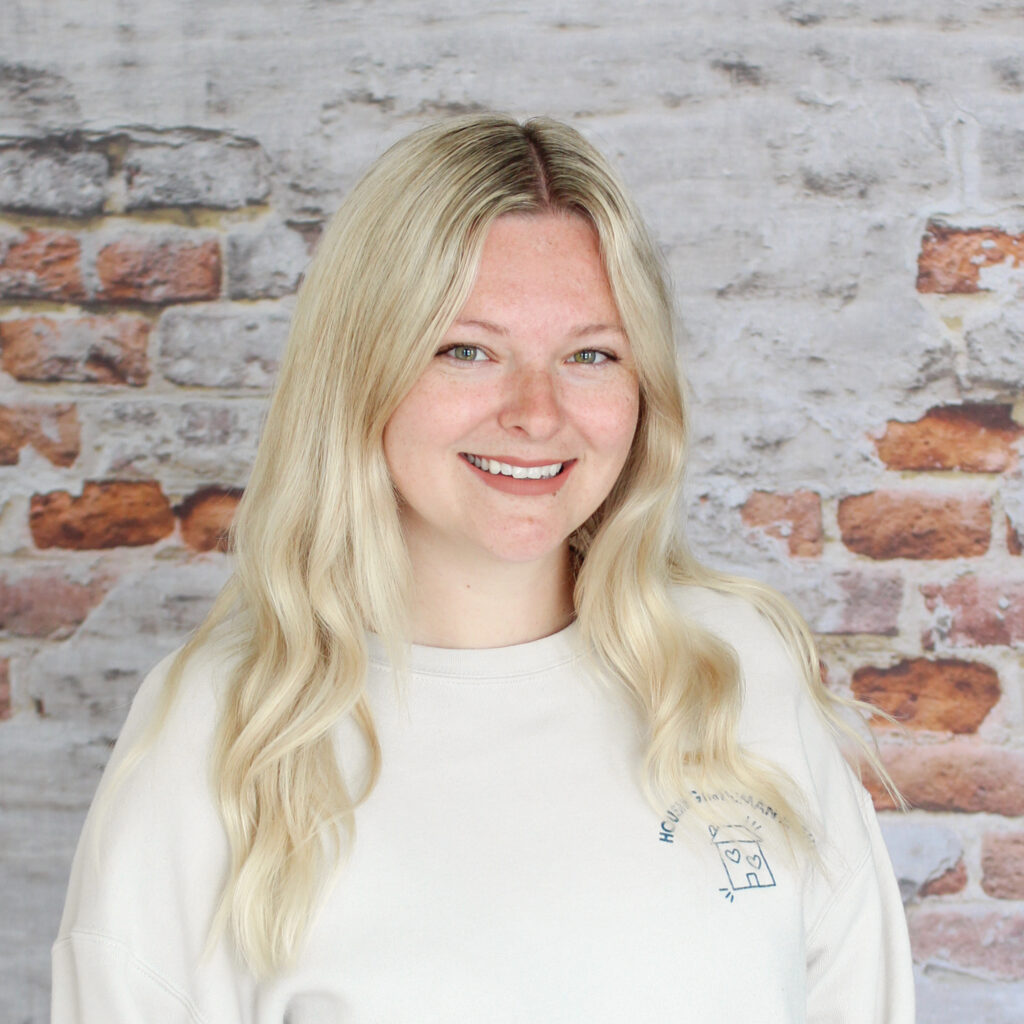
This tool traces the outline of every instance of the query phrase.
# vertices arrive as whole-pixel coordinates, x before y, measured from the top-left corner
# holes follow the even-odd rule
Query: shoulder
[[[716,635],[736,652],[743,685],[743,697],[737,735],[745,748],[777,765],[794,781],[806,799],[810,821],[849,850],[865,850],[865,796],[863,789],[838,747],[832,726],[821,709],[826,697],[813,691],[822,683],[808,675],[794,650],[771,620],[744,594],[693,586],[679,586],[673,596],[684,617]],[[752,593],[761,590],[755,583]]]
[[[686,620],[704,629],[728,645],[737,656],[749,699],[756,697],[758,691],[784,692],[792,695],[797,690],[806,691],[806,683],[795,653],[787,644],[778,629],[747,595],[690,584],[677,584],[672,591],[673,601]]]
[[[180,904],[206,901],[212,907],[227,860],[227,842],[218,812],[211,775],[212,755],[222,691],[236,658],[229,649],[213,644],[200,649],[185,660],[173,700],[167,705],[168,680],[180,652],[174,652],[156,664],[141,684],[89,812],[76,853],[60,935],[74,931],[94,933],[136,947],[144,935],[171,935],[181,927]]]
[[[199,722],[204,726],[211,725],[211,716],[215,716],[227,683],[240,657],[238,649],[225,639],[213,640],[186,654],[184,645],[165,656],[146,674],[137,691],[116,745],[112,764],[146,733],[155,718],[163,718],[162,734],[167,731],[190,734]],[[172,673],[177,669],[179,674],[173,689],[169,690]],[[203,734],[208,730],[202,727],[198,733]]]
[[[156,824],[180,815],[185,816],[203,810],[212,802],[211,765],[216,732],[229,681],[240,657],[234,648],[217,640],[185,654],[182,647],[160,661],[146,676],[139,688],[101,784],[97,803],[103,800],[107,786],[116,790],[109,809],[112,828],[130,807],[148,819],[150,831],[156,831]],[[122,823],[132,825],[130,815]]]
[[[784,755],[798,738],[819,748],[827,748],[830,755],[835,746],[830,728],[820,708],[821,697],[811,691],[821,685],[820,680],[810,678],[794,646],[785,639],[777,626],[739,586],[736,592],[692,585],[681,585],[674,588],[674,601],[686,620],[706,630],[728,645],[736,654],[743,690],[743,700],[739,726],[740,739],[747,746],[776,748],[775,753]],[[775,593],[752,582],[750,593],[770,595]]]

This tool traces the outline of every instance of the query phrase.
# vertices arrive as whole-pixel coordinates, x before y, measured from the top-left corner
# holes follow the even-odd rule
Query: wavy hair
[[[742,686],[736,657],[727,645],[683,618],[670,597],[671,585],[684,580],[747,596],[780,629],[826,719],[847,732],[837,699],[822,686],[811,635],[791,606],[768,588],[705,570],[688,555],[675,522],[684,465],[686,418],[676,355],[672,306],[661,261],[633,203],[605,159],[576,131],[556,121],[485,114],[455,118],[417,131],[388,149],[355,187],[325,232],[300,290],[287,347],[251,476],[231,529],[236,569],[203,624],[178,654],[164,692],[163,715],[173,702],[187,658],[215,636],[230,637],[238,652],[216,734],[213,783],[230,846],[230,866],[210,940],[227,931],[248,967],[258,975],[271,974],[295,959],[324,885],[355,838],[355,809],[374,787],[382,756],[365,694],[368,629],[380,635],[398,667],[407,641],[410,568],[382,443],[386,422],[438,350],[443,336],[468,297],[489,225],[502,214],[559,212],[585,217],[596,231],[606,271],[639,372],[640,406],[637,430],[625,468],[604,503],[572,537],[576,611],[584,644],[604,671],[630,691],[649,725],[645,772],[651,800],[682,797],[693,787],[747,791],[774,805],[789,822],[803,822],[796,791],[777,770],[741,750],[736,738]],[[340,719],[355,723],[368,771],[351,789],[339,769],[333,736]]]

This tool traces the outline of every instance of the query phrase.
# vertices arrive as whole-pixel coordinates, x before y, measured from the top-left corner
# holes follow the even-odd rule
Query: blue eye
[[[580,350],[570,357],[572,362],[582,365],[596,365],[608,360],[609,358],[608,354],[597,350]]]

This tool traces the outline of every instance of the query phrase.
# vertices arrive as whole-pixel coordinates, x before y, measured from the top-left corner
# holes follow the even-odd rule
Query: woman
[[[612,170],[576,132],[555,122],[476,115],[426,128],[398,143],[371,168],[331,223],[306,278],[257,460],[233,529],[237,570],[199,632],[142,684],[81,843],[54,960],[54,1021],[711,1021],[913,1021],[913,1001],[903,912],[869,801],[833,743],[838,703],[821,685],[808,632],[785,602],[762,587],[702,570],[686,553],[672,525],[683,466],[684,419],[667,292],[654,247]]]

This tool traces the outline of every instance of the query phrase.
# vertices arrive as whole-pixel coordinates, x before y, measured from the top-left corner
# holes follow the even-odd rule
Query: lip
[[[505,463],[509,465],[525,468],[551,465],[560,461],[563,467],[561,472],[554,477],[535,479],[519,479],[483,471],[474,465],[460,452],[460,460],[477,479],[491,488],[503,493],[524,496],[535,496],[552,495],[558,492],[565,483],[576,463],[576,459],[562,460],[558,459],[536,460],[526,460],[499,456],[485,455],[474,452],[468,454]]]

